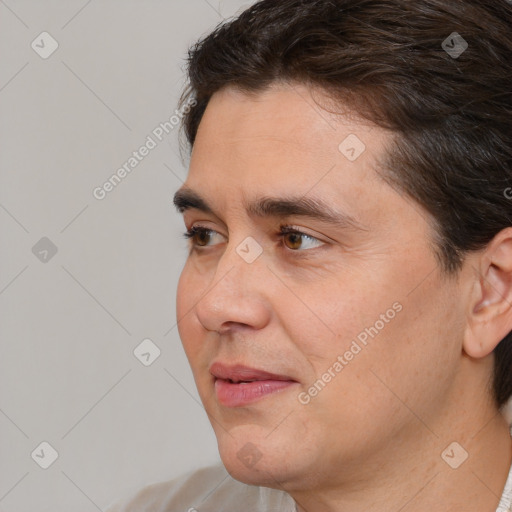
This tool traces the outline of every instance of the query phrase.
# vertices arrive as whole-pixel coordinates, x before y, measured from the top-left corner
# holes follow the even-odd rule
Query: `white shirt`
[[[295,501],[285,492],[267,488],[248,485],[240,482],[231,477],[222,464],[213,466],[203,468],[170,481],[153,484],[145,487],[136,494],[133,498],[109,508],[106,512],[237,512],[243,510],[247,512],[296,512]]]
[[[132,498],[126,501],[120,502],[110,508],[105,512],[239,512],[243,510],[249,512],[296,512],[295,502],[290,495],[282,491],[267,488],[248,485],[235,480],[228,474],[223,465],[219,465],[203,468],[170,481],[153,484],[145,487]],[[495,512],[512,512],[512,467],[511,469],[498,508]]]
[[[499,505],[496,512],[512,512],[512,467],[508,476],[508,477]]]

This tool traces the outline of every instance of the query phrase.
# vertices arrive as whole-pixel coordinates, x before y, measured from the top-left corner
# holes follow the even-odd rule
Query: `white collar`
[[[512,466],[505,485],[505,486],[499,505],[496,512],[512,512]]]

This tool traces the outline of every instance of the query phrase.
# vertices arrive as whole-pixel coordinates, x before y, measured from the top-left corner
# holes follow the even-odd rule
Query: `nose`
[[[236,251],[236,247],[231,247],[229,243],[219,260],[212,280],[195,307],[195,313],[199,321],[206,330],[218,332],[224,334],[241,326],[256,329],[262,329],[269,322],[271,315],[271,309],[267,294],[272,276],[265,263],[263,253],[254,262],[248,263]]]

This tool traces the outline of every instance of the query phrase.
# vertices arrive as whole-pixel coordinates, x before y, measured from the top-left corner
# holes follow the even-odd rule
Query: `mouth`
[[[220,404],[229,407],[239,407],[247,405],[284,390],[299,383],[289,376],[270,372],[241,365],[230,366],[219,362],[215,362],[210,367],[210,373],[215,379],[214,385],[217,398]]]

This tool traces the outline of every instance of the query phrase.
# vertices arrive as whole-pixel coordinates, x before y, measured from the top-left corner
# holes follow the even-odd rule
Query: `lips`
[[[264,370],[252,368],[242,365],[226,365],[217,361],[210,366],[210,372],[215,378],[215,389],[218,401],[223,405],[229,407],[238,407],[250,404],[267,396],[283,390],[297,383],[298,382],[286,375],[272,373]]]
[[[294,380],[290,376],[276,374],[261,370],[248,367],[241,365],[229,366],[219,362],[211,364],[210,373],[216,378],[224,380],[229,380],[235,383],[242,382],[247,382],[268,380],[281,381],[290,381]]]

